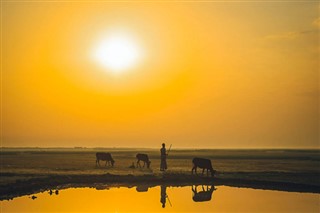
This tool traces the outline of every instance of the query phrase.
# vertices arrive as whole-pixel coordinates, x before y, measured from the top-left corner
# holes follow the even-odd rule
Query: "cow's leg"
[[[209,170],[208,168],[207,171],[207,177],[209,174],[209,172],[208,174]]]
[[[198,168],[194,165],[191,172],[192,172],[192,175],[194,171],[196,175],[197,174],[196,169]]]
[[[196,186],[193,186],[192,184],[192,190],[195,194],[196,192]]]
[[[137,168],[139,165],[139,168],[141,168],[140,161],[140,159],[138,159],[137,164]]]
[[[204,174],[204,169],[205,171],[204,167],[202,171],[202,177]]]
[[[98,164],[100,168],[99,158],[98,160],[97,158],[96,163],[96,167]]]
[[[144,168],[146,163],[147,162],[143,161],[144,162],[143,167]]]
[[[195,193],[193,194],[197,194],[197,185],[194,185],[194,189],[192,185],[192,191]]]

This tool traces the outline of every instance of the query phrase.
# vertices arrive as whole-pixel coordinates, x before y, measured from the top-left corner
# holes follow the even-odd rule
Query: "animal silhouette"
[[[202,186],[202,191],[197,192],[197,186],[192,186],[193,196],[192,198],[194,202],[201,202],[210,201],[212,198],[212,194],[215,189],[216,191],[216,189],[213,185],[209,187],[210,186],[206,186],[206,190],[203,184]]]
[[[203,158],[193,158],[192,163],[193,161],[193,164],[192,173],[192,175],[194,170],[196,175],[197,173],[197,169],[198,167],[203,169],[202,171],[202,175],[203,175],[205,170],[207,170],[207,177],[208,175],[209,170],[211,172],[211,176],[214,176],[215,171],[216,172],[213,168],[211,162],[211,160]]]
[[[110,167],[110,162],[112,167],[113,167],[115,162],[112,157],[110,153],[101,152],[97,152],[96,155],[96,165],[99,165],[100,167],[100,160],[102,161],[106,161],[105,167],[106,165],[107,167],[107,163]]]
[[[147,185],[139,185],[136,187],[136,191],[139,192],[147,192],[149,188]]]
[[[146,163],[147,164],[147,168],[149,168],[151,163],[147,154],[143,154],[139,153],[136,155],[137,160],[138,158],[137,163],[137,167],[139,166],[141,168],[140,160],[141,161],[144,163],[143,166],[144,168]]]

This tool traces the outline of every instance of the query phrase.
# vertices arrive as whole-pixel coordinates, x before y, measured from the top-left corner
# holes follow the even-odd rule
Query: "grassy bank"
[[[10,198],[17,194],[28,194],[50,188],[58,188],[67,185],[83,185],[90,186],[98,183],[103,184],[121,184],[125,186],[144,184],[166,184],[171,185],[216,184],[243,187],[319,193],[320,181],[320,159],[318,150],[171,150],[168,160],[168,170],[165,175],[159,171],[160,158],[158,149],[108,149],[104,148],[90,149],[77,148],[73,149],[34,149],[2,149],[1,156],[1,179],[0,183],[2,199]],[[211,159],[214,167],[218,171],[213,179],[200,176],[191,175],[192,157],[202,157]],[[114,167],[106,167],[103,162],[100,167],[95,164],[95,154],[98,150],[111,153],[116,162]],[[151,161],[151,168],[129,168],[129,166],[136,162],[135,156],[138,152],[148,154]]]

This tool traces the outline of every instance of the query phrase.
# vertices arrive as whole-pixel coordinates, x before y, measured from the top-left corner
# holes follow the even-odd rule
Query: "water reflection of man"
[[[162,204],[162,208],[165,208],[166,200],[167,196],[166,191],[166,186],[162,185],[161,186],[161,197],[160,201]]]
[[[166,160],[167,156],[165,145],[165,142],[164,144],[163,142],[162,147],[160,150],[161,156],[160,171],[165,171],[167,168],[167,164]]]

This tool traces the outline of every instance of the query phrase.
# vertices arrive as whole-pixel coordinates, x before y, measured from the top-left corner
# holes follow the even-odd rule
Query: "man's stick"
[[[172,204],[171,203],[168,195],[166,195],[170,205],[172,208]]]
[[[168,151],[167,154],[168,155],[171,149],[172,144],[171,143]]]

